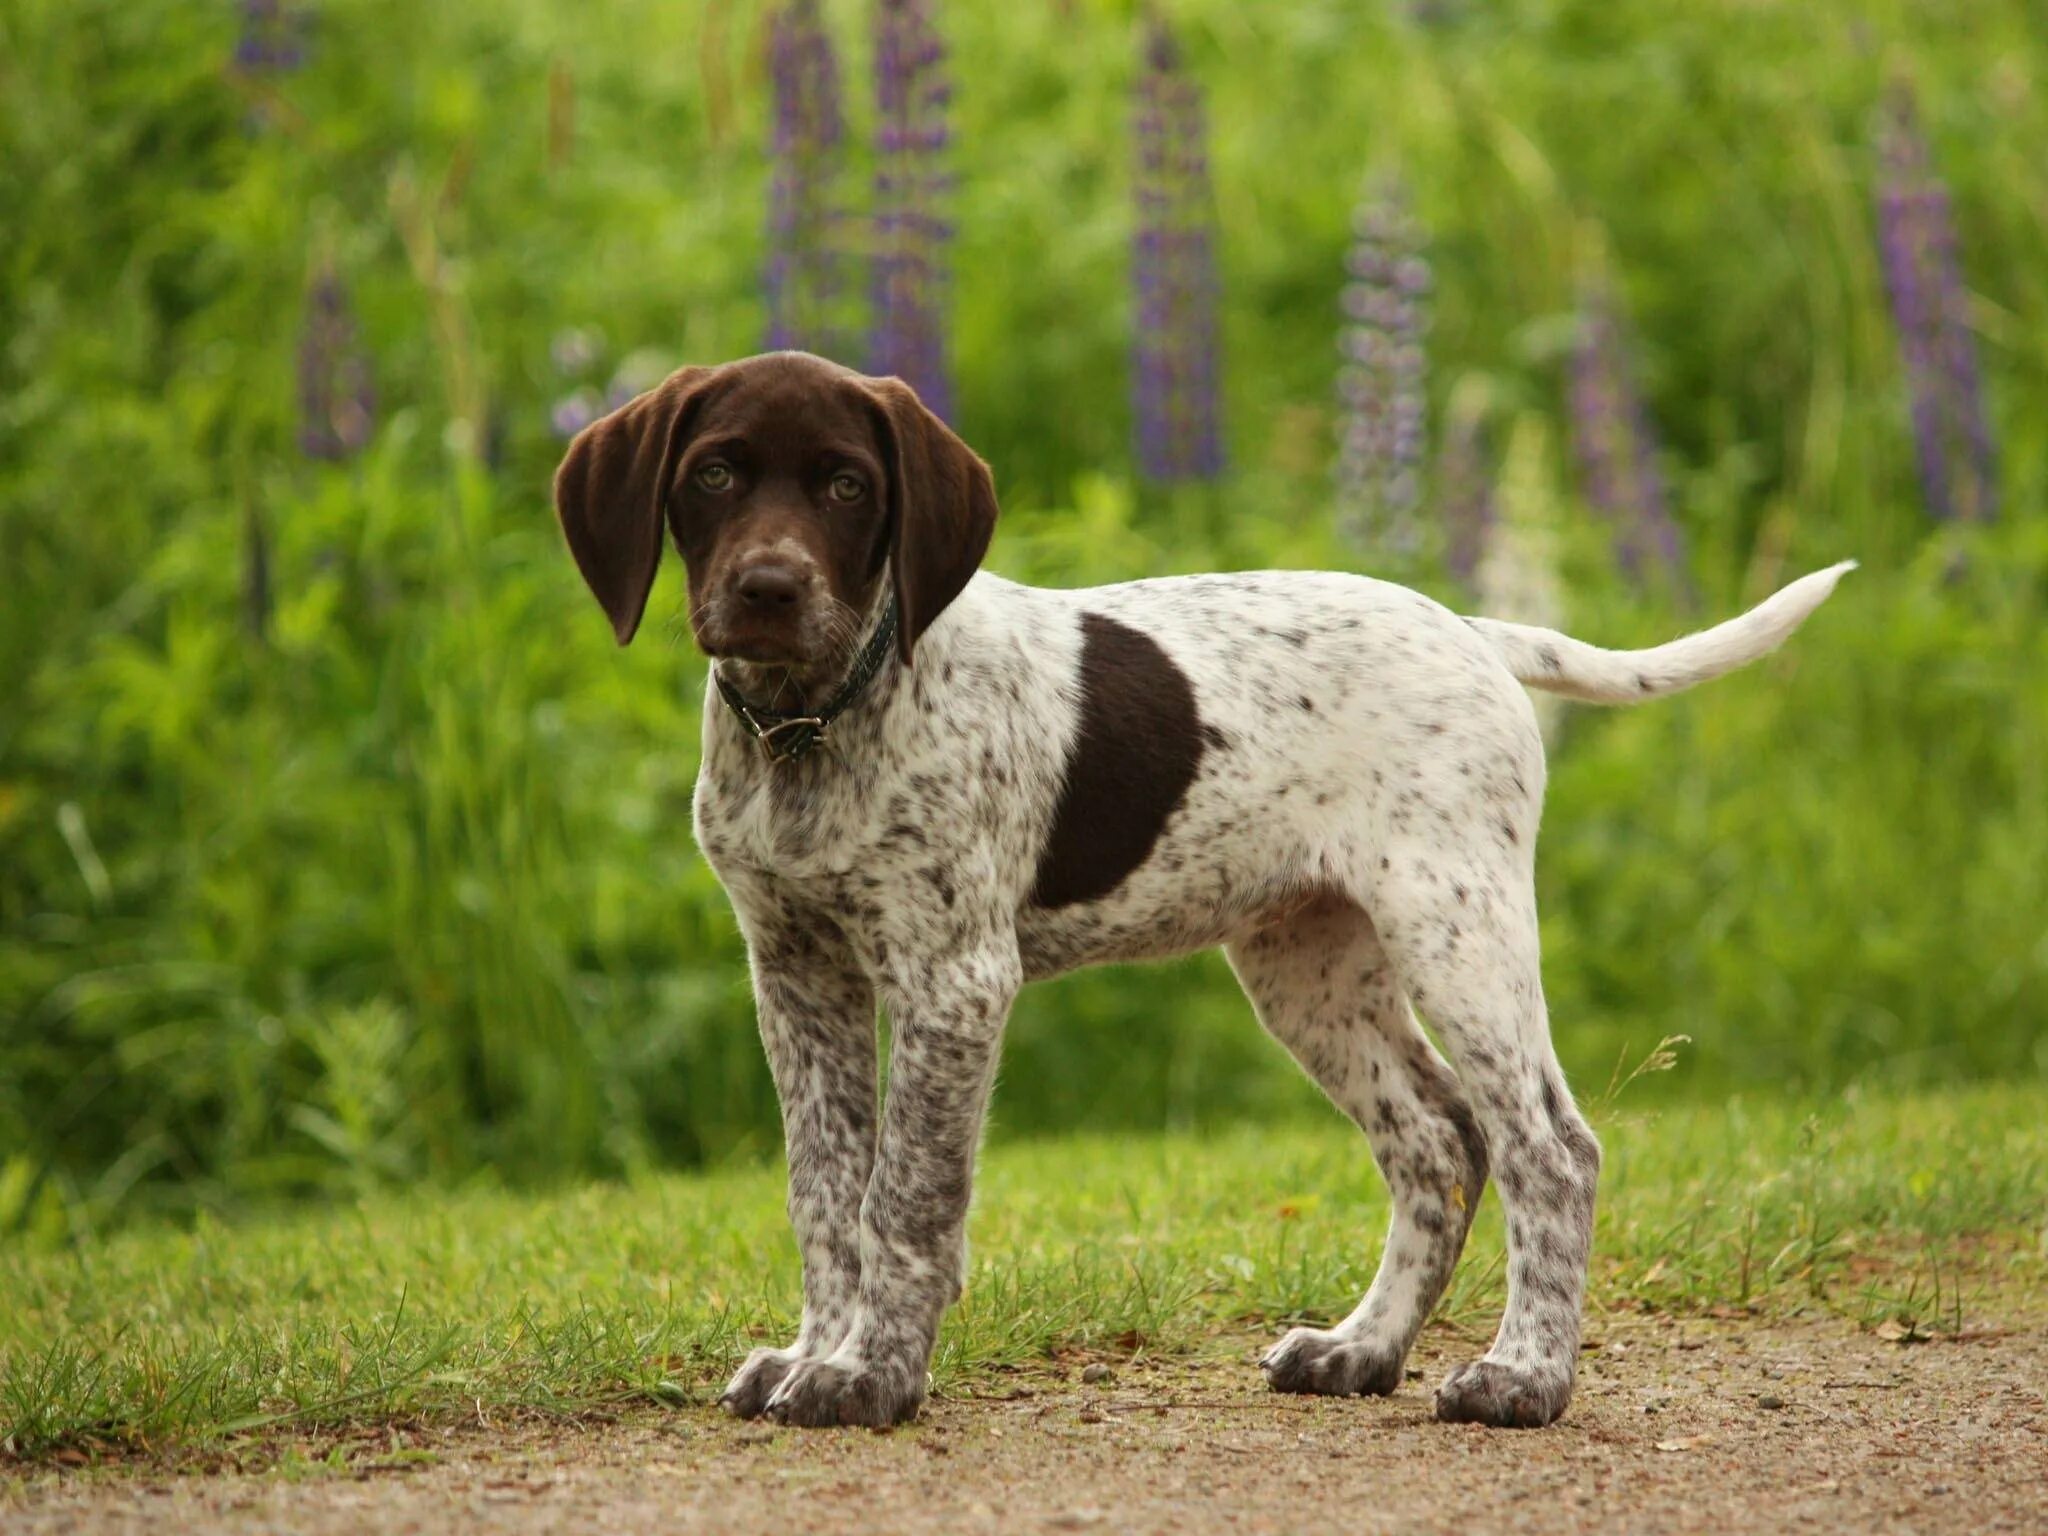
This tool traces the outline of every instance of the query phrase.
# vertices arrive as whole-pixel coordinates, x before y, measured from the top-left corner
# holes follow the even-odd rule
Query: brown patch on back
[[[1185,675],[1153,638],[1114,619],[1092,612],[1082,615],[1081,720],[1051,830],[1039,863],[1032,899],[1040,907],[1054,908],[1106,896],[1143,863],[1194,779],[1204,748],[1204,735],[1192,687]]]

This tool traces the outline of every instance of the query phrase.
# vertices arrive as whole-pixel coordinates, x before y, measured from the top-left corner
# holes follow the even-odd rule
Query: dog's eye
[[[733,483],[733,474],[729,467],[722,463],[712,462],[703,466],[697,471],[696,478],[701,487],[709,491],[720,492],[730,489]]]
[[[859,500],[865,493],[865,486],[860,478],[850,473],[841,473],[834,476],[830,484],[830,492],[834,500],[850,503]]]

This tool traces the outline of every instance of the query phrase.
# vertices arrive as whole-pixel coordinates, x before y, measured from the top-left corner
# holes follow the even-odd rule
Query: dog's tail
[[[1657,647],[1636,651],[1609,651],[1548,629],[1476,617],[1465,621],[1494,646],[1515,678],[1528,686],[1591,703],[1624,704],[1678,692],[1752,662],[1774,650],[1814,612],[1856,562],[1850,559],[1796,580],[1744,614],[1716,626]]]

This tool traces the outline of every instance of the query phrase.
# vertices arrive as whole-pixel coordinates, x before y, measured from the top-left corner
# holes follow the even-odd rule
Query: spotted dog
[[[1356,1309],[1332,1327],[1290,1330],[1261,1361],[1274,1389],[1334,1395],[1394,1392],[1417,1334],[1447,1285],[1490,1172],[1506,1212],[1509,1254],[1506,1316],[1485,1356],[1451,1372],[1434,1397],[1439,1419],[1534,1427],[1557,1419],[1573,1389],[1600,1153],[1552,1052],[1541,985],[1532,868],[1546,763],[1524,686],[1616,704],[1671,694],[1773,650],[1828,596],[1847,564],[1804,577],[1740,618],[1652,650],[1610,653],[1548,630],[1461,616],[1410,590],[1349,574],[1269,572],[1147,580],[1088,590],[1036,590],[978,571],[998,513],[989,469],[904,386],[792,352],[679,372],[575,438],[555,480],[558,512],[571,552],[623,645],[638,628],[667,531],[686,565],[691,632],[714,664],[695,800],[696,838],[729,894],[748,947],[760,1029],[781,1101],[803,1285],[802,1325],[789,1348],[754,1350],[722,1397],[731,1412],[801,1424],[891,1425],[918,1412],[940,1317],[962,1290],[971,1177],[1005,1017],[1021,984],[1078,967],[1224,948],[1261,1021],[1364,1133],[1392,1192],[1393,1214],[1377,1276]],[[877,1109],[877,1004],[894,1024],[886,1104]]]

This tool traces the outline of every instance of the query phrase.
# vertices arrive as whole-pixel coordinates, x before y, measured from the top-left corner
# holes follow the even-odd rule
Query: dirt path
[[[1425,1387],[1470,1346],[1437,1333],[1420,1350],[1421,1377],[1387,1402],[1280,1398],[1259,1388],[1251,1340],[1224,1359],[1124,1363],[1107,1383],[1079,1384],[1079,1364],[1014,1377],[1013,1396],[938,1400],[917,1426],[890,1434],[792,1431],[732,1423],[710,1409],[639,1412],[605,1425],[448,1426],[388,1432],[343,1447],[346,1471],[207,1474],[38,1472],[0,1504],[0,1526],[13,1533],[193,1530],[292,1532],[837,1532],[844,1531],[1545,1532],[2048,1532],[2048,1326],[1981,1329],[1964,1341],[1898,1345],[1831,1323],[1779,1328],[1639,1322],[1604,1327],[1567,1421],[1547,1432],[1500,1432],[1432,1424]]]

